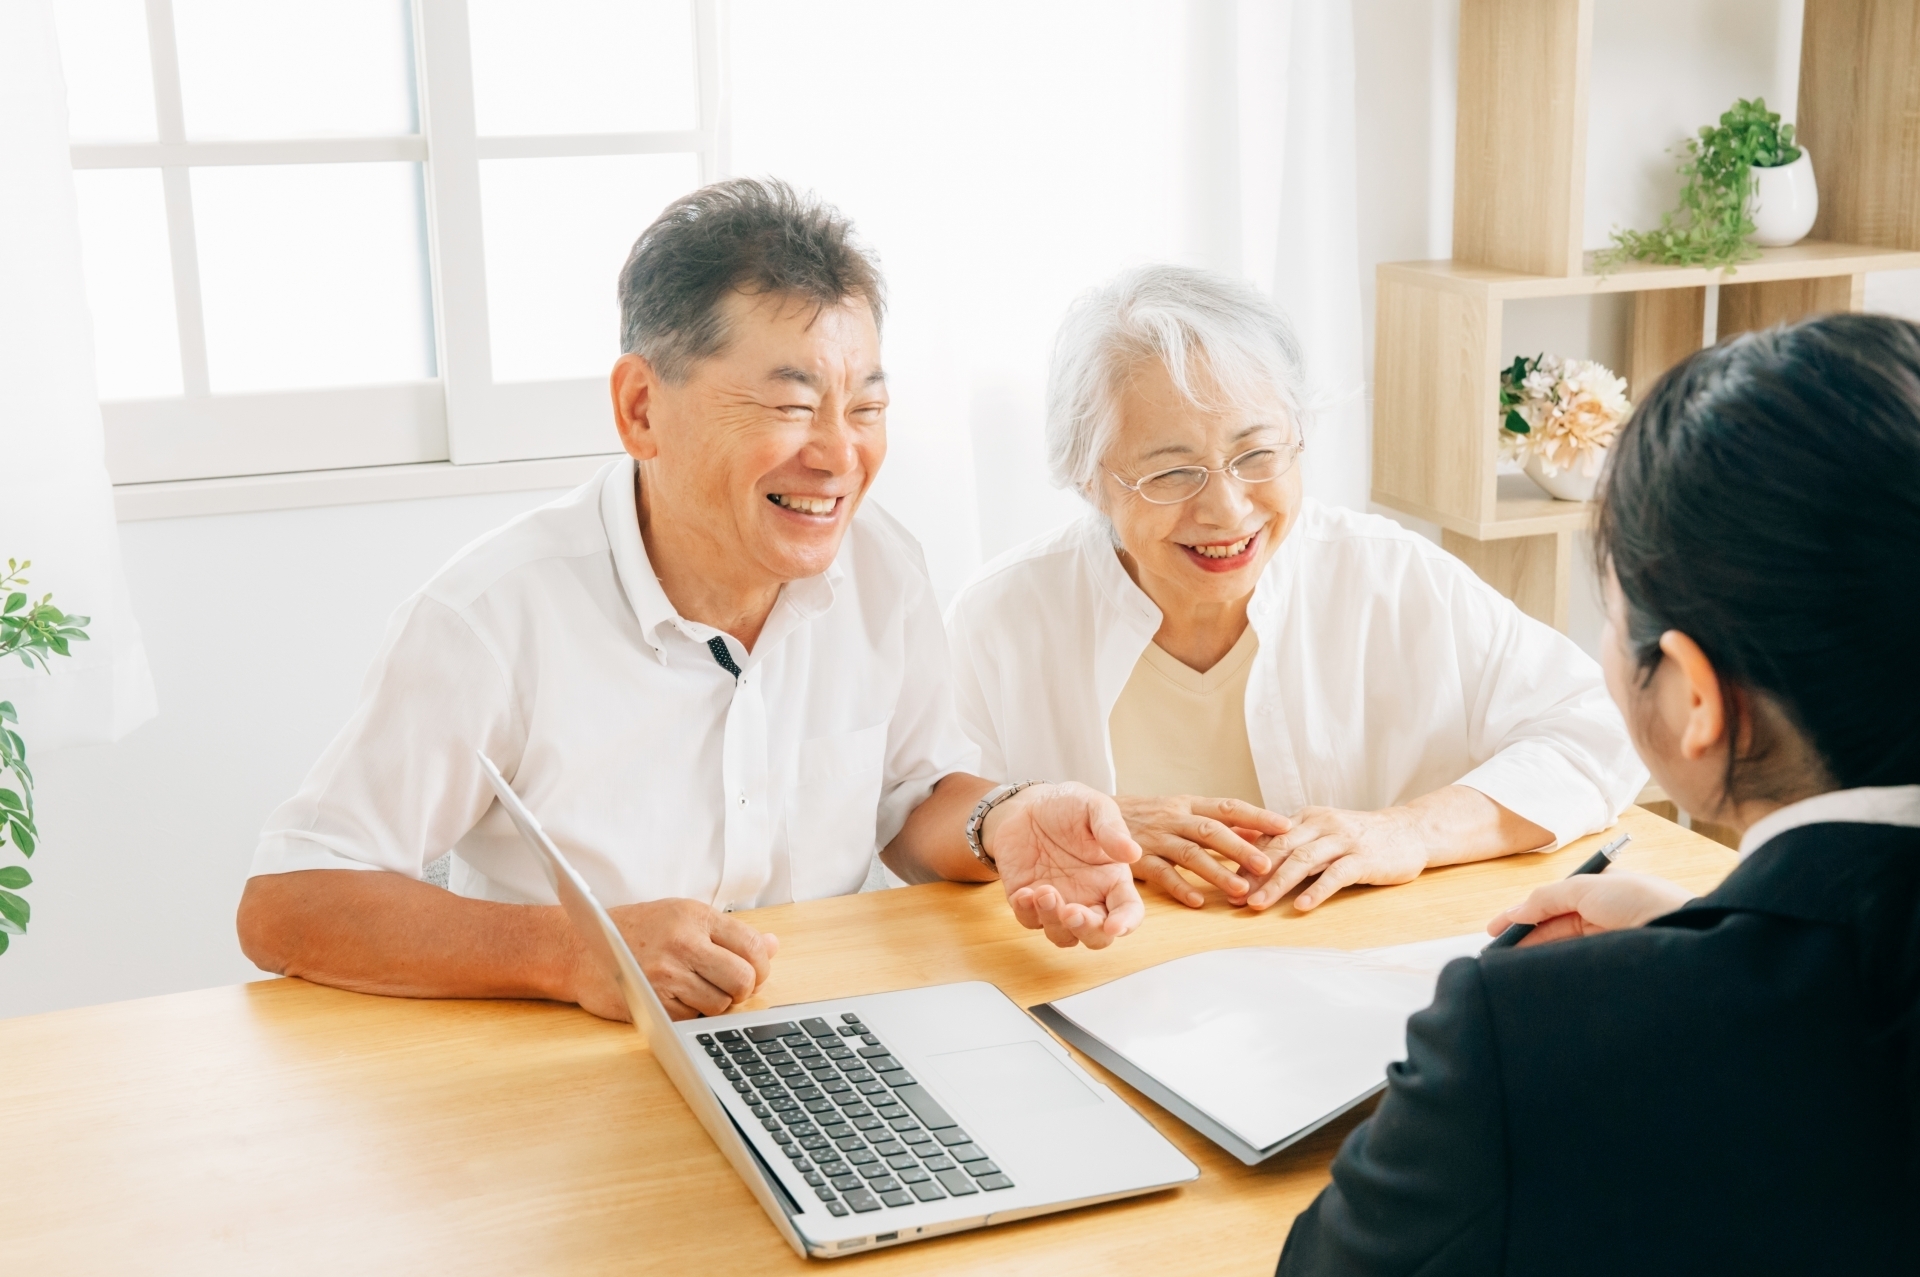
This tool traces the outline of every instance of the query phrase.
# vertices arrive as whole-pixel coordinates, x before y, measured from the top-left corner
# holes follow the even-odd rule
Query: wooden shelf
[[[1667,266],[1635,262],[1621,264],[1610,274],[1595,273],[1593,252],[1586,255],[1586,274],[1564,276],[1536,275],[1451,260],[1386,263],[1379,267],[1380,277],[1423,287],[1468,293],[1498,301],[1533,298],[1641,292],[1722,284],[1727,285],[1852,276],[1871,272],[1920,268],[1920,252],[1809,240],[1789,247],[1762,249],[1760,258],[1731,269]]]
[[[1487,521],[1470,519],[1377,490],[1370,497],[1376,503],[1476,540],[1488,541],[1586,530],[1591,518],[1592,503],[1557,500],[1543,494],[1524,476],[1501,476],[1494,508],[1494,518]]]

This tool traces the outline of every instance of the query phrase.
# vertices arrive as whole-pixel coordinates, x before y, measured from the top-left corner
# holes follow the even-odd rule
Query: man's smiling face
[[[727,337],[718,353],[694,362],[684,383],[653,379],[644,442],[628,437],[628,449],[647,463],[643,488],[650,520],[692,521],[729,579],[781,583],[819,574],[832,563],[849,523],[885,458],[887,390],[881,366],[879,334],[868,304],[858,297],[825,307],[785,295],[732,293],[720,305]]]

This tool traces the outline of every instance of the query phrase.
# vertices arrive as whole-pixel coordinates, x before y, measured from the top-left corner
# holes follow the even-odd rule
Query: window
[[[57,13],[68,86],[72,150],[111,474],[120,483],[444,461],[481,462],[613,452],[604,378],[617,350],[616,272],[635,236],[668,202],[721,172],[716,0],[64,0]]]

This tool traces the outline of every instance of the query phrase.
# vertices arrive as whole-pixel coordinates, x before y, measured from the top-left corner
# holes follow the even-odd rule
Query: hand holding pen
[[[1596,852],[1568,878],[1536,889],[1525,901],[1490,920],[1487,930],[1498,937],[1488,945],[1489,949],[1518,945],[1527,946],[1640,926],[1677,909],[1693,898],[1693,893],[1666,880],[1649,875],[1605,871],[1631,836],[1623,835]]]

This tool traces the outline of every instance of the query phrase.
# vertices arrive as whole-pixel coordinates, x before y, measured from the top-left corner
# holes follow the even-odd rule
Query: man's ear
[[[640,355],[629,353],[618,357],[611,374],[610,389],[616,426],[626,451],[638,460],[647,461],[658,455],[659,446],[652,415],[657,408],[661,381],[649,362]]]
[[[1686,705],[1677,707],[1682,724],[1679,745],[1683,757],[1695,761],[1727,748],[1727,725],[1721,680],[1705,653],[1689,636],[1677,630],[1668,630],[1659,639],[1660,649],[1681,675],[1672,694],[1685,697]]]

